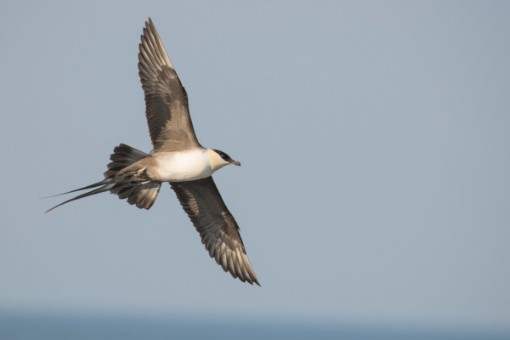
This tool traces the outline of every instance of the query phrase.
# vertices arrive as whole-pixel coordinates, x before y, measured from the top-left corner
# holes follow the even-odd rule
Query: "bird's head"
[[[242,165],[241,164],[241,163],[237,161],[232,159],[229,155],[222,151],[214,149],[208,149],[208,154],[212,169],[215,171],[227,165],[232,164],[238,166]]]

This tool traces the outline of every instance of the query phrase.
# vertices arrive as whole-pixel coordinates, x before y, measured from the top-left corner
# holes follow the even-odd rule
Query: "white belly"
[[[213,172],[210,163],[208,155],[206,150],[199,149],[198,150],[175,152],[165,152],[154,154],[152,155],[156,161],[156,165],[152,172],[155,174],[154,179],[161,181],[177,182],[184,181],[195,180],[211,176]]]

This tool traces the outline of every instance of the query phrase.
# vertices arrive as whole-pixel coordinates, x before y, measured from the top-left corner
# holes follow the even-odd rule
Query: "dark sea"
[[[283,322],[261,321],[217,320],[165,318],[145,318],[84,315],[73,315],[30,313],[20,313],[0,312],[0,340],[7,340],[112,340],[130,340],[141,339],[148,340],[181,339],[191,340],[200,339],[214,340],[218,339],[229,340],[255,340],[290,339],[294,340],[307,339],[319,340],[326,339],[361,340],[379,339],[396,340],[430,340],[434,339],[491,340],[510,340],[510,332],[496,331],[472,331],[448,329],[393,328],[389,327],[334,325],[325,325]]]

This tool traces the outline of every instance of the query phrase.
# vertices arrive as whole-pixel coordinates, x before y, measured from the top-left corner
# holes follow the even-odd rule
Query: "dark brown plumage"
[[[178,151],[201,147],[196,137],[189,112],[187,95],[169,58],[153,23],[150,18],[146,23],[139,47],[139,61],[138,65],[140,78],[145,95],[146,113],[151,138],[155,151]]]
[[[238,225],[234,218],[224,203],[212,177],[208,177],[195,181],[170,183],[178,198],[182,206],[199,233],[202,241],[209,253],[224,270],[230,272],[234,278],[238,278],[243,281],[259,284],[255,274],[247,257],[245,248],[240,235]]]

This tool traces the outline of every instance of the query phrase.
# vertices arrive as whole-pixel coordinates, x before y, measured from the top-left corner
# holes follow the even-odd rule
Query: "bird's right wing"
[[[202,241],[209,253],[224,270],[229,272],[235,278],[239,278],[241,281],[246,282],[259,284],[254,271],[247,256],[245,248],[239,232],[239,228],[236,221],[227,208],[211,176],[200,180],[184,182],[174,182],[170,183],[184,209],[199,233]]]

